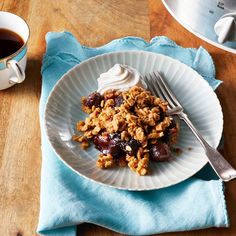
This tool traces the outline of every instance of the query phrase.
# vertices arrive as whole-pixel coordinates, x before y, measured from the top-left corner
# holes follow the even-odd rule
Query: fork
[[[167,115],[176,115],[187,124],[187,125],[203,147],[210,164],[220,179],[226,182],[236,178],[236,171],[218,151],[209,145],[192,123],[185,112],[183,107],[180,103],[163,78],[157,71],[156,73],[150,74],[149,77],[146,76],[143,78],[152,94],[159,97],[164,100],[168,101],[168,108]]]

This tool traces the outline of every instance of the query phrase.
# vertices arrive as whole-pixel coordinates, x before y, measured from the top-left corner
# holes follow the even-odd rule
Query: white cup
[[[11,55],[8,56],[4,58],[0,59],[0,90],[2,90],[10,87],[17,83],[20,83],[24,81],[25,77],[25,72],[27,57],[26,52],[27,54],[27,44],[29,37],[29,28],[26,22],[21,18],[11,13],[7,12],[0,11],[0,28],[2,29],[6,29],[14,32],[20,36],[24,41],[24,43],[22,47]]]

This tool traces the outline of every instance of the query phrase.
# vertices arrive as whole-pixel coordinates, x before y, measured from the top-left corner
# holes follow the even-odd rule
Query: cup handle
[[[15,74],[15,76],[14,76],[9,79],[9,83],[22,83],[25,79],[25,74],[24,70],[22,70],[17,61],[13,60],[9,60],[7,63],[7,67],[10,68],[12,68]]]

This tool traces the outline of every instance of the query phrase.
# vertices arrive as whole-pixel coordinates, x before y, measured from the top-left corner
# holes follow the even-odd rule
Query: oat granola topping
[[[74,135],[73,140],[81,143],[82,148],[86,149],[89,145],[89,141],[92,141],[98,149],[103,153],[99,155],[97,162],[97,166],[101,168],[108,168],[116,166],[128,166],[134,171],[140,175],[146,175],[148,172],[149,160],[162,161],[164,160],[158,156],[166,156],[166,161],[170,155],[169,145],[175,144],[177,138],[178,130],[173,118],[166,114],[168,103],[154,96],[148,90],[135,86],[126,91],[122,92],[109,90],[103,95],[95,92],[86,97],[82,98],[83,111],[87,113],[88,117],[83,121],[77,122],[77,130],[83,134],[75,137]]]

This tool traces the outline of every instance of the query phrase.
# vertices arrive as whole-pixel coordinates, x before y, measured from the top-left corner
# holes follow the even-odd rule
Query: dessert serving
[[[174,123],[165,111],[167,104],[149,93],[141,75],[159,71],[164,77],[166,81],[189,115],[201,134],[205,137],[210,144],[217,146],[222,135],[223,123],[223,117],[219,101],[209,84],[191,68],[176,60],[160,54],[143,51],[124,51],[110,53],[97,56],[77,65],[63,76],[50,93],[46,106],[44,117],[47,137],[54,151],[62,162],[77,174],[89,179],[108,186],[126,190],[139,191],[159,189],[178,183],[190,177],[203,167],[207,162],[204,151],[190,129],[181,122]],[[163,126],[164,117],[172,123],[167,127]],[[135,70],[127,66],[120,65],[112,66],[116,63],[132,66]],[[99,147],[100,151],[96,149],[97,141],[100,141]],[[105,85],[105,78],[108,82],[113,81],[110,85]],[[162,163],[156,161],[167,159],[171,159]],[[143,133],[141,141],[136,138]],[[139,91],[137,96],[134,96],[135,90]],[[81,131],[76,130],[77,123]],[[133,143],[137,144],[138,148],[134,148]],[[138,173],[146,175],[142,178]],[[117,87],[112,88],[115,82]],[[160,113],[154,112],[156,108]],[[174,145],[178,136],[178,142]],[[79,143],[73,140],[73,136]],[[107,95],[112,91],[112,95]],[[123,165],[127,167],[118,167]],[[151,81],[150,77],[147,81]]]
[[[139,72],[130,66],[117,64],[98,78],[98,90],[85,97],[82,98],[82,110],[88,114],[87,119],[77,122],[77,130],[81,133],[73,136],[73,140],[80,142],[82,148],[85,149],[89,147],[90,143],[93,143],[97,149],[102,153],[98,155],[97,166],[101,168],[108,168],[116,166],[127,166],[140,175],[144,175],[148,174],[150,161],[157,162],[166,161],[170,160],[172,146],[176,143],[178,134],[178,129],[174,119],[166,114],[168,103],[153,95],[148,90]]]

